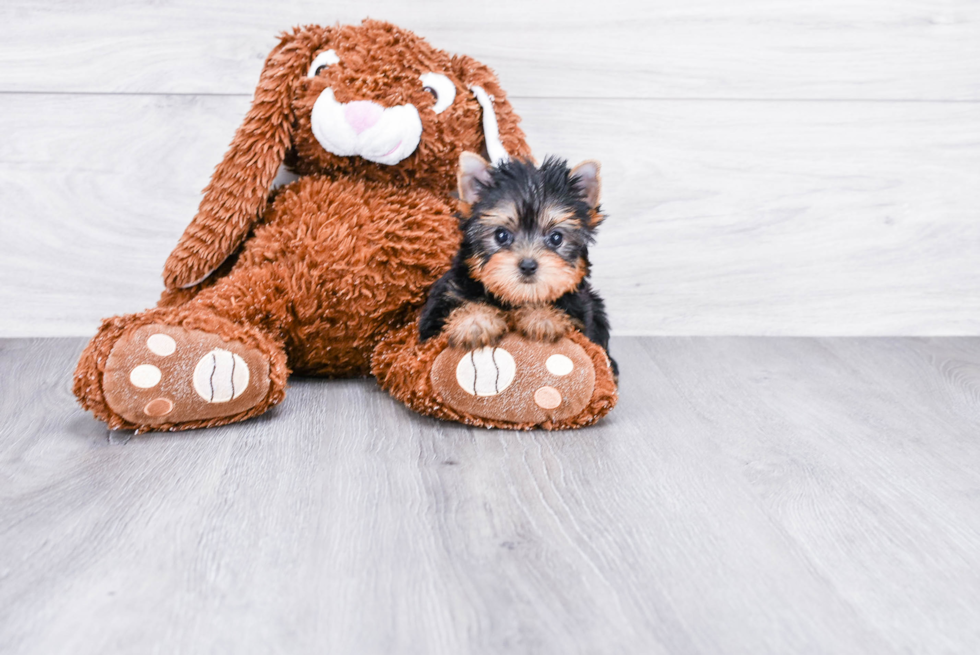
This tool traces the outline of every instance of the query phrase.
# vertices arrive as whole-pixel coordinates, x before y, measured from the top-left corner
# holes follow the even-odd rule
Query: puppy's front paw
[[[503,313],[499,310],[482,303],[469,303],[454,310],[448,317],[445,330],[446,330],[450,347],[472,350],[498,344],[507,331],[507,324]]]
[[[517,329],[522,335],[531,340],[552,343],[557,341],[574,328],[574,324],[567,314],[550,306],[540,306],[536,307],[522,307],[513,314]]]

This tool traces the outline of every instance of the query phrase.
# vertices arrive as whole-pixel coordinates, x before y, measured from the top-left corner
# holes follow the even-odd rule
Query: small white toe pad
[[[147,346],[150,351],[159,356],[168,356],[174,353],[176,349],[176,341],[168,335],[160,333],[156,333],[147,338]]]
[[[558,376],[563,376],[567,375],[573,371],[574,365],[571,359],[565,355],[555,354],[549,357],[546,361],[546,367],[549,372]]]
[[[148,364],[143,364],[135,367],[130,374],[130,382],[135,386],[141,388],[151,388],[155,386],[160,382],[162,375],[160,369],[155,366]]]

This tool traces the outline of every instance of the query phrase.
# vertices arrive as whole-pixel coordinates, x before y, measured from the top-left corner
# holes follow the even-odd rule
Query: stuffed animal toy
[[[284,35],[266,61],[249,111],[206,189],[198,212],[164,265],[165,292],[156,307],[141,313],[107,319],[84,350],[75,373],[74,391],[81,404],[114,429],[175,430],[222,425],[259,415],[283,399],[289,372],[336,377],[375,374],[382,387],[420,413],[475,425],[520,428],[563,428],[591,424],[610,410],[617,399],[614,379],[605,351],[575,331],[556,343],[538,343],[511,334],[488,354],[449,348],[444,337],[420,342],[416,320],[430,286],[447,270],[460,242],[454,193],[461,152],[480,152],[492,161],[531,155],[517,117],[490,69],[468,57],[448,55],[409,31],[384,22],[366,20],[358,26],[302,27]],[[282,164],[299,179],[269,191]]]

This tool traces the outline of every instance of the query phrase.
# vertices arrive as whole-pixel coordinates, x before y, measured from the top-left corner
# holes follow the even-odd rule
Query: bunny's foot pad
[[[384,389],[419,413],[470,425],[511,429],[570,429],[592,424],[610,412],[617,402],[616,380],[605,351],[575,330],[555,343],[536,342],[511,332],[495,347],[467,350],[449,347],[446,334],[420,343],[416,326],[411,324],[397,330],[378,346],[372,358],[372,371]]]
[[[123,335],[113,346],[106,362],[103,377],[103,388],[105,400],[111,410],[132,424],[150,427],[179,424],[239,415],[264,402],[270,392],[270,365],[268,357],[259,350],[203,331],[162,324],[147,324]]]
[[[540,424],[559,421],[577,415],[586,407],[595,387],[595,371],[591,360],[581,347],[565,338],[553,344],[530,341],[509,333],[498,346],[469,351],[448,347],[435,360],[431,373],[433,388],[449,406],[459,412],[497,421]]]

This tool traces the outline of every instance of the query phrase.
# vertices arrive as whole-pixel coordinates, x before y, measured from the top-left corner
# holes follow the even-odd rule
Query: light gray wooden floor
[[[621,405],[596,428],[568,433],[486,431],[417,417],[392,401],[370,381],[294,380],[286,402],[266,416],[243,425],[190,433],[143,435],[111,433],[73,404],[69,377],[83,340],[0,340],[0,653],[448,653],[977,653],[980,641],[980,339],[726,338],[619,338],[612,345],[623,367]]]

